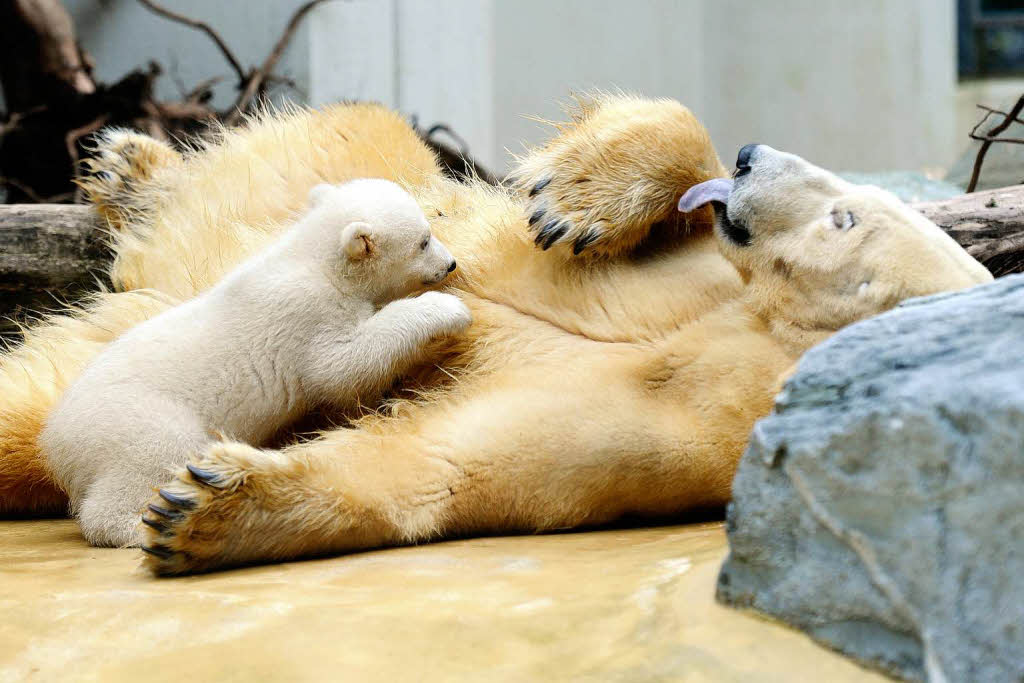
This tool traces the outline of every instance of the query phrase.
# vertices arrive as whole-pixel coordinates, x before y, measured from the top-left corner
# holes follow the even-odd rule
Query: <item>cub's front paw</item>
[[[279,477],[287,479],[288,474],[272,452],[258,450],[242,443],[222,442],[212,446],[197,460],[180,472],[175,480],[163,486],[147,505],[142,518],[142,550],[145,554],[144,565],[156,575],[174,575],[207,570],[260,558],[261,549],[272,540],[260,532],[260,526],[271,514],[273,505],[289,500],[287,495],[275,498],[274,480]]]
[[[422,294],[418,298],[419,302],[429,307],[434,329],[433,336],[448,336],[460,334],[466,331],[472,323],[472,316],[467,306],[456,295],[433,291]]]

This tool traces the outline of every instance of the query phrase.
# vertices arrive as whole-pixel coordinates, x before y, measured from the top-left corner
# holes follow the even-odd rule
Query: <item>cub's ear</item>
[[[333,185],[325,183],[321,183],[311,189],[308,196],[308,204],[310,208],[316,207],[322,203],[327,196],[336,189]]]
[[[342,246],[350,260],[360,260],[374,255],[376,248],[373,238],[371,227],[367,222],[351,222],[342,233]]]

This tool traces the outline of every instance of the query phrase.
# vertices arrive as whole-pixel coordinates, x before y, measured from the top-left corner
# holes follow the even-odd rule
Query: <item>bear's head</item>
[[[747,285],[749,301],[761,316],[776,326],[783,324],[800,331],[829,333],[857,320],[885,311],[906,298],[965,288],[992,280],[991,274],[936,225],[891,194],[876,187],[854,185],[794,155],[781,152],[764,145],[747,145],[740,151],[733,179],[718,178],[693,187],[679,200],[680,211],[691,211],[710,202],[715,206],[716,228],[722,254],[736,266]]]
[[[310,190],[309,211],[305,220],[312,224],[316,233],[328,236],[329,253],[334,255],[336,265],[350,283],[357,283],[378,304],[406,296],[423,288],[440,282],[456,268],[456,262],[446,247],[432,235],[426,217],[412,196],[395,183],[381,179],[359,179],[339,185],[320,184]]]

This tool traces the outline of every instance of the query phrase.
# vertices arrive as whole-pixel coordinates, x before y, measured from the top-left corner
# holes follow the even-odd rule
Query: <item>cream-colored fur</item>
[[[664,515],[728,501],[731,478],[753,422],[770,411],[776,383],[804,349],[849,321],[884,309],[900,298],[961,287],[988,279],[962,250],[935,248],[944,238],[937,231],[910,229],[919,219],[910,209],[885,205],[873,219],[894,229],[869,231],[847,261],[829,255],[818,268],[771,246],[785,235],[827,218],[844,193],[797,187],[786,199],[796,214],[747,224],[755,239],[744,253],[719,240],[711,208],[676,215],[674,203],[690,186],[726,174],[701,124],[678,102],[602,96],[582,107],[553,141],[523,158],[516,177],[522,192],[445,180],[427,150],[397,115],[364,105],[270,115],[187,157],[175,173],[150,173],[151,181],[129,186],[141,211],[118,227],[114,279],[122,288],[151,287],[181,299],[209,286],[272,236],[313,185],[360,176],[390,177],[412,192],[460,264],[451,282],[474,315],[468,333],[441,344],[439,363],[418,368],[409,396],[346,427],[274,451],[232,442],[212,444],[193,466],[215,474],[215,486],[182,470],[152,504],[165,513],[149,513],[147,565],[157,573],[173,573],[493,531],[557,529],[612,520],[624,514]],[[808,317],[797,303],[807,288],[844,282],[851,263],[870,269],[873,285],[893,296],[857,297],[859,285]],[[759,193],[751,183],[750,202],[780,203],[768,185]],[[934,254],[928,273],[913,270],[921,250]],[[93,201],[124,201],[98,190]],[[0,420],[0,436],[19,425]]]
[[[121,546],[138,543],[138,518],[153,487],[217,440],[216,433],[259,446],[284,426],[320,405],[346,409],[363,402],[376,403],[382,391],[421,358],[428,341],[462,332],[470,323],[470,313],[456,296],[435,292],[401,299],[419,288],[441,282],[456,265],[448,251],[430,232],[426,218],[411,196],[387,180],[356,180],[340,186],[321,184],[312,189],[309,210],[288,230],[206,292],[135,327],[105,348],[63,395],[44,427],[38,443],[59,485],[67,492],[86,539],[94,545]]]

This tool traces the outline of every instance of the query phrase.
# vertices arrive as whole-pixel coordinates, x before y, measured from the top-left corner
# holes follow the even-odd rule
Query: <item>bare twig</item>
[[[19,126],[22,120],[30,116],[42,112],[48,108],[44,105],[40,105],[26,111],[20,112],[12,112],[6,122],[0,124],[0,137],[2,137]]]
[[[85,136],[96,132],[106,124],[110,118],[110,114],[103,114],[94,120],[81,127],[70,130],[65,136],[65,143],[72,169],[78,168],[80,158],[78,152],[77,144],[80,139]]]
[[[152,0],[137,0],[141,4],[155,13],[171,20],[205,32],[216,44],[239,78],[239,88],[243,86],[250,77],[245,71],[219,34],[210,26],[204,22],[199,21],[167,9],[158,4]]]
[[[1000,142],[1015,144],[1024,144],[1024,139],[1018,138],[996,137],[998,136],[970,134],[969,138],[979,141]]]
[[[982,104],[975,104],[977,108],[990,113],[1001,115],[1005,117],[1009,115],[1008,113],[997,109],[992,108]],[[1024,120],[1018,118],[1014,118],[1014,121],[1018,123],[1024,124]]]
[[[990,146],[995,142],[1001,140],[998,136],[1010,126],[1017,119],[1024,107],[1024,95],[1022,95],[1010,111],[1004,115],[1004,120],[986,132],[984,136],[975,137],[979,128],[985,123],[994,112],[985,108],[987,113],[971,131],[970,136],[974,139],[983,139],[977,154],[969,183],[966,191],[969,193],[974,192],[977,186],[985,156]]]
[[[222,80],[220,76],[207,79],[199,83],[189,92],[184,97],[184,101],[191,103],[204,103],[210,96],[212,87]]]
[[[225,124],[229,126],[236,124],[251,105],[253,100],[259,95],[303,19],[313,9],[327,0],[311,0],[298,8],[292,16],[282,34],[270,53],[261,65],[250,74],[246,83],[231,110],[224,117]]]

